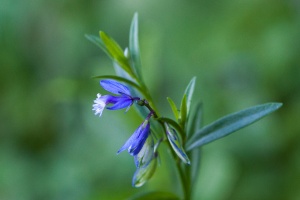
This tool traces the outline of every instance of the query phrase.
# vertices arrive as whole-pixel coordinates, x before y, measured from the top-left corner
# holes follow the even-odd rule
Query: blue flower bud
[[[136,156],[141,150],[145,142],[149,135],[150,131],[150,124],[148,119],[146,119],[136,130],[132,135],[126,142],[119,150],[117,153],[118,154],[126,149],[128,149],[129,154],[133,156]]]
[[[151,178],[155,171],[156,170],[157,162],[156,155],[147,166],[142,167],[138,168],[137,169],[133,177],[132,183],[133,187],[141,187],[143,185]]]

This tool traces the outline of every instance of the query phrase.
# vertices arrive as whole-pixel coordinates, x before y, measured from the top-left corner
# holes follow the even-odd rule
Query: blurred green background
[[[85,39],[84,34],[97,34],[100,29],[109,34],[125,48],[128,43],[129,26],[134,13],[139,12],[139,34],[144,77],[159,108],[164,115],[171,117],[171,111],[165,98],[170,95],[178,105],[188,81],[194,76],[198,76],[195,97],[204,103],[204,125],[224,115],[258,104],[275,101],[285,103],[281,109],[261,121],[234,134],[204,147],[200,174],[195,193],[195,199],[212,200],[279,200],[283,199],[292,200],[300,199],[300,58],[300,2],[296,0],[226,0],[222,1],[208,0],[160,0],[127,0],[87,1],[79,0],[45,1],[0,0],[0,127],[0,200],[25,200],[68,199],[73,200],[124,199],[139,192],[157,189],[174,192],[180,194],[168,153],[162,153],[162,163],[151,181],[140,189],[131,188],[131,179],[135,169],[132,157],[125,152],[117,156],[116,152],[142,121],[132,108],[125,116],[123,111],[105,111],[101,118],[94,116],[91,106],[98,92],[103,92],[98,81],[90,78],[96,75],[114,74],[110,60],[99,48]]]

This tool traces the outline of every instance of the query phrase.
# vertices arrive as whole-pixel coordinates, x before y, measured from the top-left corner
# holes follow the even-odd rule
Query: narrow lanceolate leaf
[[[185,163],[190,164],[190,161],[182,146],[182,143],[176,131],[170,127],[166,122],[165,125],[167,137],[173,149],[179,158]]]
[[[176,119],[177,121],[179,117],[179,113],[175,103],[174,102],[170,97],[167,97],[167,99],[169,103],[174,115]]]
[[[200,102],[196,104],[196,106],[193,110],[193,114],[189,120],[188,129],[188,136],[189,138],[193,136],[196,131],[200,129],[202,127],[203,119],[203,107],[201,102]]]
[[[197,103],[194,109],[191,117],[189,121],[191,122],[189,125],[188,134],[188,138],[192,137],[195,132],[202,127],[203,121],[203,107],[201,102],[200,102],[198,103]],[[195,183],[197,180],[200,169],[201,157],[201,148],[194,148],[192,151],[188,152],[189,157],[191,158],[190,175],[191,186],[195,185]]]
[[[186,146],[187,150],[191,150],[195,148],[211,142],[228,135],[246,126],[251,124],[269,114],[275,111],[281,107],[283,103],[268,103],[256,106],[255,106],[226,116],[206,126],[195,133],[188,141]]]
[[[112,58],[108,51],[107,50],[105,45],[99,36],[97,36],[86,34],[85,36],[87,39],[95,44],[99,47],[112,59]]]
[[[174,194],[172,193],[167,192],[153,191],[155,192],[149,192],[135,195],[128,200],[179,200],[180,198]]]
[[[181,102],[180,111],[180,123],[183,128],[184,128],[187,118],[187,97],[185,93],[184,95]]]
[[[186,100],[187,114],[188,116],[191,104],[194,91],[195,87],[196,79],[196,77],[193,77],[189,83],[186,89],[185,90],[184,95],[186,95],[186,99],[187,98]]]
[[[116,42],[104,32],[100,31],[100,37],[105,45],[107,51],[113,59],[113,61],[117,62],[128,74],[133,75],[133,73],[130,67],[128,60],[125,56],[123,51],[117,42]]]
[[[189,155],[191,159],[191,163],[190,170],[191,171],[190,175],[191,185],[194,186],[198,178],[198,175],[200,171],[201,157],[202,159],[201,150],[203,149],[199,148],[196,148],[189,152],[190,153]]]
[[[125,58],[124,53],[122,49],[117,43],[116,41],[115,41],[109,36],[105,33],[101,31],[100,32],[99,31],[100,37],[105,45],[108,51],[114,58],[121,59],[126,59],[126,56]]]
[[[139,46],[138,35],[138,15],[136,12],[133,18],[130,29],[129,40],[129,50],[131,61],[131,66],[135,73],[139,79],[140,80],[142,80],[141,73],[141,62]]]

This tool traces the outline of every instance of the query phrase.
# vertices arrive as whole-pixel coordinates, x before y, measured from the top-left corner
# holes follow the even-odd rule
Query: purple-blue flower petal
[[[114,104],[118,102],[118,98],[114,96],[110,95],[104,95],[99,98],[102,99],[105,103],[106,104]]]
[[[124,85],[118,82],[113,80],[108,80],[108,79],[106,80],[102,80],[100,81],[100,85],[106,90],[112,93],[117,94],[125,94],[129,96],[130,96],[130,90]]]
[[[118,96],[120,97],[115,97],[115,101],[114,105],[113,105],[109,107],[106,108],[110,110],[115,110],[122,109],[128,107],[130,107],[132,105],[133,101],[132,99],[125,96]]]
[[[128,149],[128,152],[133,156],[137,155],[139,153],[143,146],[149,134],[150,130],[150,124],[148,120],[144,121],[125,143],[119,150],[117,153],[119,153],[125,150],[126,149]]]
[[[143,146],[148,136],[148,133],[144,132],[145,133],[142,133],[140,138],[137,138],[137,140],[135,140],[129,148],[128,151],[130,155],[135,156],[139,153]]]

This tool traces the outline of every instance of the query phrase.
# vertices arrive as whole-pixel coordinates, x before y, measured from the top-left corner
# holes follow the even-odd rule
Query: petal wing
[[[128,152],[132,155],[134,156],[138,154],[142,148],[148,136],[150,129],[150,125],[148,121],[144,121],[125,143],[118,151],[117,154],[118,154],[126,149],[128,149]]]
[[[136,156],[141,150],[144,145],[147,138],[149,134],[150,130],[150,125],[148,121],[145,121],[136,131],[134,134],[136,134],[136,137],[131,146],[129,147],[128,151],[132,156]]]
[[[102,80],[100,81],[100,85],[106,90],[112,93],[117,94],[125,94],[130,96],[130,91],[127,86],[124,85],[116,81],[108,79],[104,80]]]

